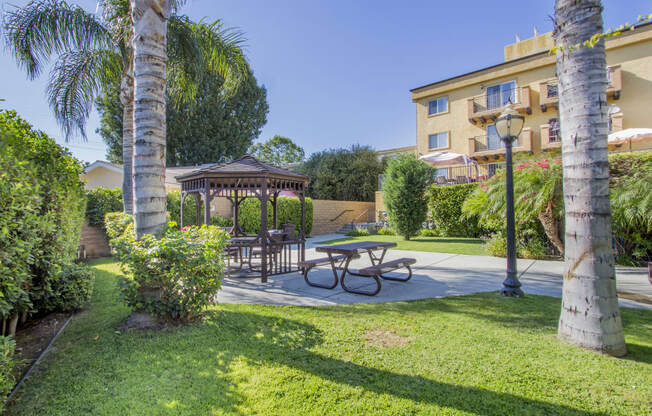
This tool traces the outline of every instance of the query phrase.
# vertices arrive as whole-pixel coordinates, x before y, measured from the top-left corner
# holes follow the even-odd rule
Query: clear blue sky
[[[227,25],[240,28],[247,37],[246,54],[258,80],[267,87],[270,111],[259,141],[277,134],[287,136],[311,152],[358,143],[381,149],[415,144],[415,108],[408,91],[415,87],[501,62],[504,45],[514,42],[516,33],[523,39],[531,37],[535,25],[542,33],[552,29],[550,18],[554,11],[554,0],[449,1],[326,0],[322,1],[282,0],[189,0],[182,11],[193,19],[222,19]],[[23,118],[63,143],[62,134],[52,116],[45,97],[45,75],[36,81],[28,81],[24,73],[18,70],[12,57],[3,48],[0,58],[1,77],[0,84],[0,108],[15,108]],[[639,14],[652,12],[652,2],[648,0],[605,0],[604,27],[613,27],[628,21],[633,23]],[[87,126],[89,142],[74,141],[67,144],[78,158],[89,161],[104,159],[104,144],[95,131],[99,124],[97,114],[93,114]],[[72,1],[91,11],[95,10],[95,0]],[[2,10],[10,8],[9,4],[24,5],[26,0],[2,1]]]

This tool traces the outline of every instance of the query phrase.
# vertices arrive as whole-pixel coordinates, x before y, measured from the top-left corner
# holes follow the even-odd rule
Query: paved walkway
[[[452,296],[499,290],[505,275],[506,260],[502,258],[412,251],[391,250],[387,252],[386,260],[402,257],[412,257],[417,259],[412,279],[406,283],[387,281],[382,281],[382,291],[374,298],[345,292],[340,286],[330,290],[307,286],[300,272],[270,277],[268,282],[264,284],[258,279],[225,279],[217,301],[225,303],[245,303],[287,305],[328,305],[373,302],[387,302]],[[519,259],[517,265],[524,293],[561,297],[563,262]],[[639,268],[617,267],[617,284],[619,290],[649,296],[652,300],[652,287],[647,279],[647,269]],[[311,280],[333,281],[331,267],[319,267],[311,270]],[[305,257],[309,259],[324,256],[314,250],[314,243],[343,237],[340,235],[321,236],[315,241],[309,241]],[[620,305],[626,307],[652,309],[651,305],[620,298]],[[369,266],[369,259],[365,256],[352,262],[352,268]],[[358,278],[357,287],[372,286],[367,278]]]

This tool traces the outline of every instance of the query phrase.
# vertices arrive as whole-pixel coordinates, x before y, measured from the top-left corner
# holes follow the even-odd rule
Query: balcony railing
[[[483,123],[489,120],[495,120],[500,114],[504,108],[508,103],[512,104],[515,110],[531,114],[530,97],[530,89],[527,87],[519,87],[509,90],[503,90],[499,93],[491,94],[484,94],[468,99],[468,118],[471,123],[481,122]]]
[[[492,158],[496,160],[504,156],[505,152],[504,143],[496,136],[487,136],[486,135],[469,138],[469,156],[486,161]],[[513,152],[532,152],[532,132],[530,128],[524,128],[517,140],[513,145]]]
[[[442,170],[446,173],[443,175],[436,175],[433,179],[433,184],[440,186],[461,184],[482,181],[491,177],[500,169],[504,168],[505,164],[503,163],[488,163],[486,164],[477,164],[461,165],[440,169],[440,174]]]
[[[550,107],[558,108],[558,80],[557,78],[539,83],[540,103],[541,111],[545,112]],[[620,97],[622,86],[622,78],[621,67],[618,65],[607,67],[607,78],[608,82],[607,91],[607,96],[616,100]]]

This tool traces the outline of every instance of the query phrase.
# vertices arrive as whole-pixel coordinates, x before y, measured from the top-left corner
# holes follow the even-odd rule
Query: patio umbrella
[[[464,154],[445,151],[439,151],[426,154],[418,158],[434,167],[445,166],[449,166],[457,164],[464,164],[467,169],[467,176],[471,176],[469,168],[474,165],[476,172],[476,176],[479,174],[477,164],[477,162]]]
[[[632,142],[652,139],[652,129],[648,128],[630,128],[623,130],[619,131],[609,134],[608,139],[608,145],[618,145],[626,143],[629,143],[629,147],[631,151],[631,144]]]

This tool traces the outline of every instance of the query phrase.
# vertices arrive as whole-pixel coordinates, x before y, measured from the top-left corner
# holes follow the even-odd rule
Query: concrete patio
[[[332,290],[308,286],[300,273],[294,273],[270,277],[268,283],[261,283],[259,279],[228,278],[223,283],[223,288],[218,295],[218,301],[225,303],[240,303],[314,306],[374,302],[389,302],[462,295],[499,290],[505,275],[505,258],[411,251],[389,250],[385,260],[411,256],[417,260],[411,281],[405,282],[382,281],[382,290],[377,296],[369,297],[345,292],[339,285]],[[519,259],[517,265],[524,293],[561,297],[563,262]],[[617,267],[617,290],[646,296],[652,300],[652,287],[647,279],[647,270],[643,268]],[[331,268],[322,266],[311,270],[311,281],[333,281]],[[318,242],[340,237],[340,235],[329,235],[309,242],[306,251],[306,259],[323,257],[323,253],[316,253],[314,247]],[[621,298],[620,305],[626,307],[652,309],[652,305]],[[353,277],[348,283],[353,287],[372,286],[369,279]],[[365,255],[351,263],[353,268],[369,266],[369,258]]]

